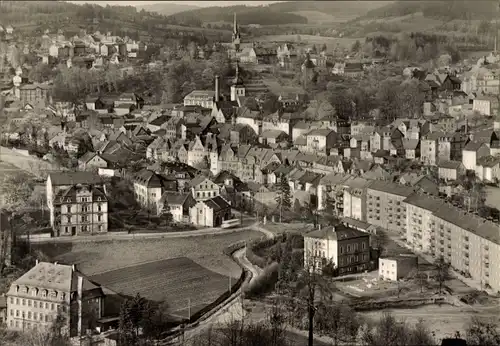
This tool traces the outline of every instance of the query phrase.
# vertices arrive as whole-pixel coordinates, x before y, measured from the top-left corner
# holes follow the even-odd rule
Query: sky
[[[269,4],[278,2],[282,1],[68,1],[74,3],[82,3],[97,4],[105,6],[106,5],[116,5],[133,6],[149,4],[162,3],[169,3],[189,5],[197,6],[201,7],[222,6],[230,6],[239,5],[256,6]]]

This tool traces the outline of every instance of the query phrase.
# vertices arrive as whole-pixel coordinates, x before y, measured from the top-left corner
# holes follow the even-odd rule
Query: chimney
[[[78,276],[77,294],[78,314],[77,330],[77,334],[80,338],[82,335],[82,297],[83,277],[79,275]]]
[[[219,90],[219,77],[217,74],[215,77],[215,102],[219,102],[220,91]]]

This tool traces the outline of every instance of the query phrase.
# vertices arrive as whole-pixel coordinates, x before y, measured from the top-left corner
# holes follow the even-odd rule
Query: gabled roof
[[[438,164],[438,168],[451,169],[459,169],[463,162],[457,161],[441,160]]]
[[[230,204],[223,198],[221,196],[218,196],[202,201],[205,204],[215,212],[230,208]]]
[[[475,151],[479,150],[479,148],[485,144],[485,143],[474,141],[470,141],[469,144],[468,142],[464,148],[465,151]]]

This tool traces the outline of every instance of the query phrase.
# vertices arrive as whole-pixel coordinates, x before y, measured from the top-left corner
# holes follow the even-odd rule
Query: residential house
[[[19,95],[20,101],[24,104],[30,103],[31,104],[35,104],[39,103],[46,104],[50,103],[50,92],[52,88],[49,84],[39,83],[35,83],[31,84],[24,84],[19,87]]]
[[[438,152],[438,140],[446,134],[442,132],[430,132],[421,138],[420,145],[420,161],[427,165],[435,166],[437,164]]]
[[[165,191],[161,197],[158,204],[158,209],[157,214],[161,215],[167,211],[171,213],[174,222],[178,222],[187,223],[190,221],[189,212],[190,208],[194,206],[196,202],[192,196],[192,194],[188,192],[184,193],[173,191]]]
[[[191,207],[189,212],[190,216],[191,223],[198,226],[209,227],[217,227],[221,225],[223,221],[231,219],[231,208],[229,203],[225,199],[220,196],[216,196],[210,198],[198,201],[195,205]]]
[[[479,96],[474,98],[473,100],[473,104],[472,108],[473,112],[477,112],[482,115],[487,116],[491,116],[497,113],[498,109],[498,100],[496,96],[490,96],[487,95],[483,96]]]
[[[142,169],[136,176],[133,183],[135,197],[140,206],[149,212],[157,213],[161,210],[160,203],[161,198],[165,191],[178,191],[178,186],[175,178],[165,176],[157,172],[147,169]]]
[[[199,175],[191,180],[188,185],[193,197],[198,201],[207,199],[215,197],[220,195],[220,190],[218,185],[214,182],[208,178],[202,175]]]
[[[306,147],[308,152],[323,153],[321,154],[329,155],[330,151],[336,144],[338,139],[337,134],[335,131],[328,129],[315,129],[307,133],[306,138]]]
[[[36,265],[12,283],[6,295],[8,314],[6,324],[10,331],[25,332],[31,330],[49,330],[57,319],[62,316],[58,331],[62,334],[71,337],[82,335],[87,326],[92,325],[92,321],[100,320],[104,314],[104,296],[103,289],[97,284],[88,280],[85,276],[76,270],[75,266],[44,262],[36,261]]]
[[[462,162],[466,170],[476,170],[477,161],[479,158],[484,157],[490,155],[490,150],[489,146],[485,143],[471,141],[463,148],[462,155]]]
[[[364,271],[370,269],[370,234],[355,229],[341,224],[318,230],[305,234],[304,238],[304,265],[306,269],[321,272],[322,266],[329,261],[333,262],[338,271],[339,275],[344,275],[348,273],[355,273]]]
[[[260,136],[259,137],[259,142],[265,145],[267,145],[275,147],[280,144],[288,142],[288,135],[286,132],[279,130],[264,130]]]
[[[480,157],[477,161],[475,171],[475,176],[481,181],[492,183],[497,183],[500,179],[500,157],[496,156],[490,156],[486,156]]]
[[[462,162],[458,161],[440,161],[438,165],[438,174],[439,178],[448,181],[452,181],[458,179],[465,174],[465,168]]]
[[[465,146],[468,141],[468,137],[465,133],[454,132],[452,133],[448,133],[438,139],[438,160],[462,160],[463,150]]]
[[[414,160],[419,158],[420,156],[420,140],[418,139],[409,139],[403,138],[402,140],[403,148],[405,151],[405,158],[407,159]]]
[[[246,107],[241,107],[237,109],[236,118],[236,124],[242,124],[250,126],[256,134],[260,134],[261,132],[262,120],[262,116],[259,111],[253,111]]]
[[[78,163],[79,169],[83,171],[88,170],[94,170],[100,168],[107,168],[108,164],[107,161],[102,158],[98,153],[94,152],[88,152],[78,159]]]
[[[291,113],[279,111],[270,115],[266,118],[262,120],[261,133],[267,130],[279,130],[285,132],[289,137],[292,133],[293,126],[300,121],[300,114],[296,113]]]

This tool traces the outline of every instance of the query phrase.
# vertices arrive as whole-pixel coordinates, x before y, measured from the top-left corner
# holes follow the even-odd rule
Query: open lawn
[[[158,302],[167,301],[172,313],[187,318],[189,314],[187,306],[189,297],[191,306],[191,314],[195,313],[218,298],[229,286],[229,277],[218,274],[203,267],[187,257],[180,257],[171,259],[152,262],[111,271],[90,277],[95,281],[118,293],[133,296],[137,293],[149,300]]]
[[[298,233],[303,234],[309,232],[313,230],[313,224],[297,223],[277,223],[267,222],[266,225],[262,224],[261,227],[273,233],[277,234],[285,232]]]
[[[64,263],[77,264],[78,268],[86,275],[91,276],[110,271],[145,263],[181,257],[187,257],[206,268],[222,275],[230,275],[234,278],[239,278],[241,271],[240,267],[231,259],[223,253],[224,248],[231,244],[241,240],[250,240],[262,237],[262,233],[249,230],[243,230],[234,233],[181,238],[157,239],[141,239],[92,242],[58,243],[37,244],[32,246],[41,250],[52,259]]]
[[[334,49],[337,45],[341,48],[350,48],[356,40],[355,38],[340,38],[320,36],[310,35],[266,35],[264,36],[259,36],[254,38],[255,41],[260,42],[299,42],[307,45],[311,45],[315,44],[316,46],[326,44],[329,51]]]

